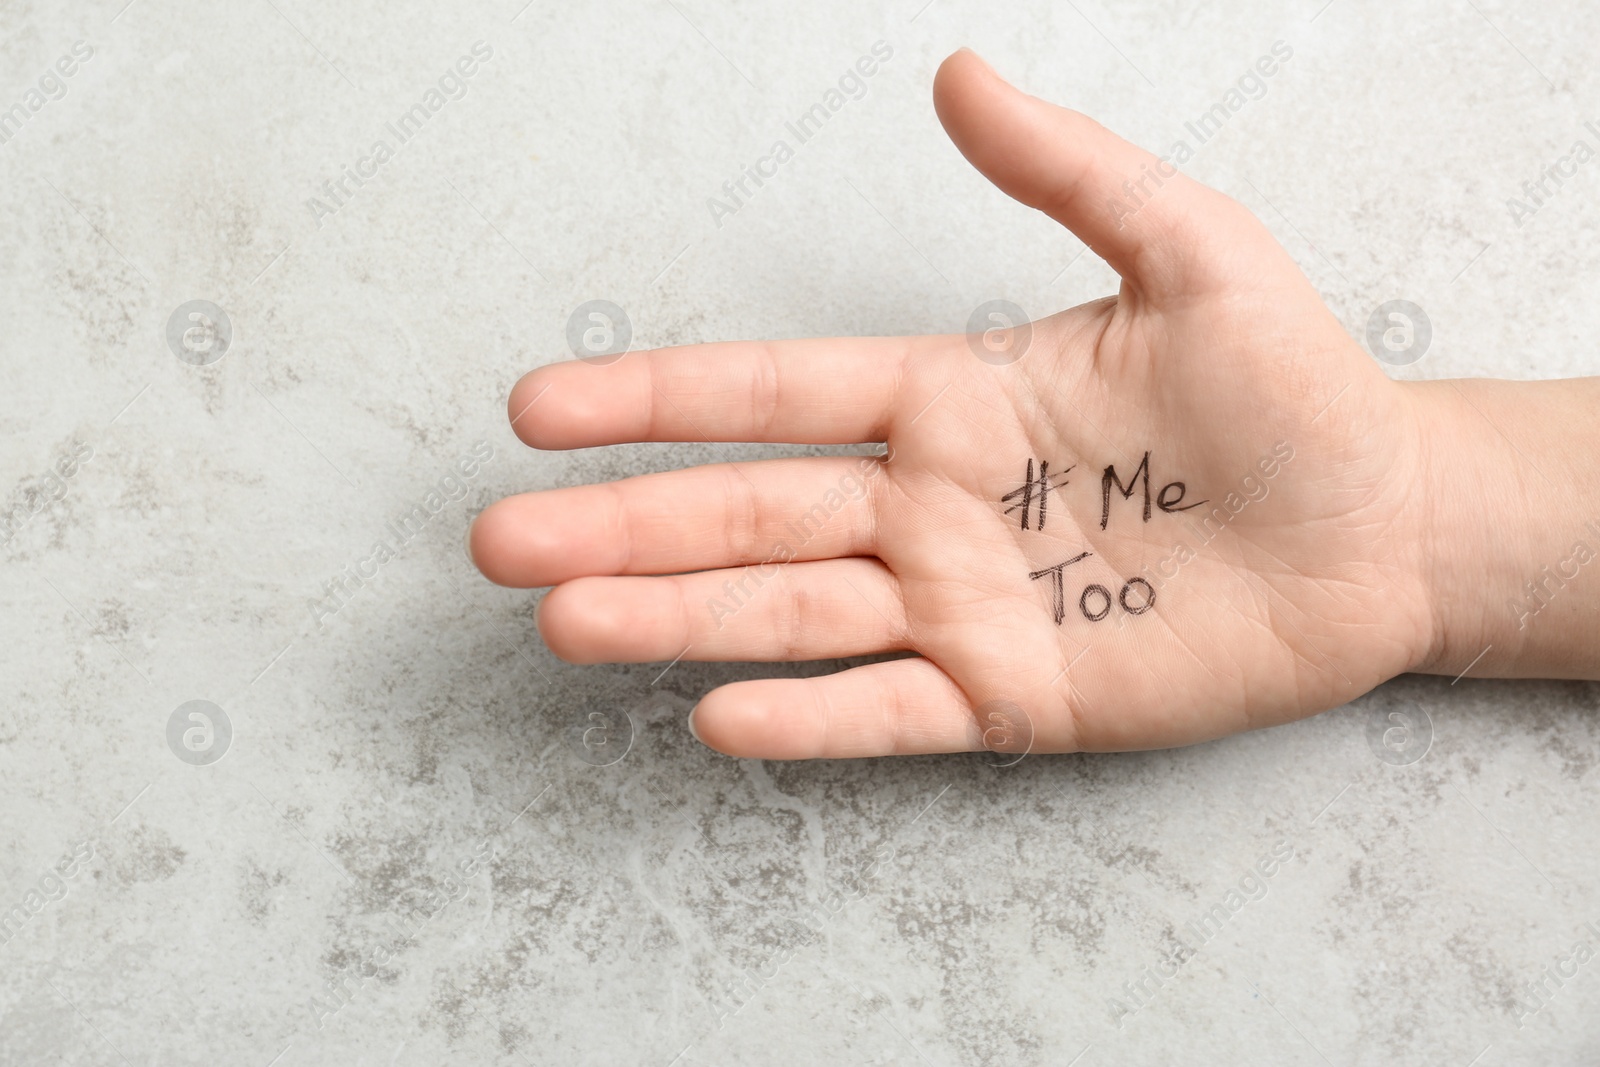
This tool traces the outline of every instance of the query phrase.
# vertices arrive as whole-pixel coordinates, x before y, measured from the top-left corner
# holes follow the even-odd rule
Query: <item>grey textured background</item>
[[[0,907],[26,916],[0,950],[0,1063],[9,1064],[1165,1064],[1574,1064],[1600,1060],[1600,963],[1588,962],[1533,1015],[1517,999],[1600,925],[1600,727],[1596,685],[1404,679],[1316,720],[1186,751],[989,764],[982,756],[798,765],[739,762],[701,749],[683,728],[691,702],[716,683],[761,673],[740,665],[568,667],[546,652],[532,624],[537,597],[482,582],[461,549],[469,517],[499,495],[785,449],[648,446],[539,456],[508,433],[503,398],[520,372],[564,356],[567,314],[591,297],[624,305],[641,346],[730,338],[960,330],[978,302],[1004,296],[1038,315],[1109,292],[1115,280],[1074,238],[987,187],[943,138],[928,97],[937,61],[969,43],[1030,91],[1077,106],[1160,151],[1281,38],[1295,56],[1187,169],[1251,206],[1285,243],[1354,335],[1382,300],[1411,298],[1432,316],[1433,349],[1402,375],[1542,377],[1600,372],[1596,161],[1520,227],[1505,204],[1600,119],[1600,11],[1576,0],[1197,2],[715,4],[709,1],[313,5],[305,0],[0,2],[0,106],[10,107],[80,39],[94,55],[0,150],[1,500],[27,518],[3,548]],[[717,226],[706,203],[880,39],[893,60],[737,214]],[[335,216],[318,220],[307,204],[479,39],[494,56]],[[494,458],[335,615],[317,618],[307,605],[482,440]],[[1145,975],[1276,846],[1295,854],[1170,980]],[[163,334],[173,308],[211,299],[231,316],[233,350],[207,368],[174,359]],[[192,698],[220,704],[234,728],[225,758],[201,768],[179,761],[165,739],[171,711]],[[637,735],[620,763],[591,767],[569,745],[574,726],[627,712]],[[82,445],[93,457],[57,490],[49,469]],[[48,873],[76,848],[93,854],[58,884]]]

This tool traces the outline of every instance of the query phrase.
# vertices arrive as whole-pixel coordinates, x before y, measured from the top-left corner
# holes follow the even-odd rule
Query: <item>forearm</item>
[[[1471,379],[1405,383],[1419,410],[1428,473],[1418,504],[1427,516],[1421,565],[1436,620],[1432,643],[1414,669],[1420,672],[1485,677],[1538,677],[1600,679],[1600,377],[1537,382]]]

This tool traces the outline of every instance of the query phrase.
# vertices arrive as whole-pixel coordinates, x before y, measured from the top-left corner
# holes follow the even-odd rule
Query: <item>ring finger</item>
[[[871,558],[846,558],[812,562],[762,565],[662,577],[584,577],[560,585],[545,597],[539,611],[539,630],[554,653],[571,662],[647,662],[673,659],[771,661],[822,659],[908,649],[905,619],[897,579],[881,561]]]

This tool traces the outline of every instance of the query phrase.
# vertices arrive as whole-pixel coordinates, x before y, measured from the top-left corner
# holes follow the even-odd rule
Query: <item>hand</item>
[[[978,359],[967,335],[710,344],[631,354],[607,367],[572,361],[536,369],[515,386],[509,405],[516,433],[534,448],[565,449],[635,441],[887,442],[887,458],[801,458],[719,465],[511,497],[484,511],[470,533],[473,557],[490,580],[517,587],[550,586],[538,623],[552,650],[572,662],[819,659],[903,650],[917,654],[815,678],[743,681],[715,689],[696,706],[691,723],[704,743],[730,754],[774,759],[974,750],[1113,750],[1180,745],[1298,718],[1340,704],[1429,657],[1437,641],[1425,572],[1425,414],[1347,335],[1295,264],[1250,212],[1078,114],[1019,93],[966,50],[945,61],[933,86],[939,119],[966,158],[1002,190],[1071,229],[1122,276],[1120,293],[1032,323],[1030,343],[1014,363]]]

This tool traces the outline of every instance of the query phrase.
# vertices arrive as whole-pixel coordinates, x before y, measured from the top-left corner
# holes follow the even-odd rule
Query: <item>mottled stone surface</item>
[[[959,330],[978,302],[1003,296],[1037,315],[1111,291],[1114,278],[1078,241],[987,187],[943,138],[928,97],[938,59],[967,42],[1032,91],[1073,105],[1162,150],[1280,39],[1294,56],[1188,166],[1258,212],[1357,336],[1381,301],[1415,300],[1433,320],[1432,350],[1396,375],[1537,377],[1600,372],[1600,162],[1589,163],[1519,226],[1505,203],[1600,121],[1600,11],[1579,1],[1138,3],[718,4],[706,1],[316,5],[300,0],[13,0],[0,6],[0,108],[47,84],[0,155],[0,340],[5,380],[0,492],[16,517],[0,563],[4,653],[0,693],[0,907],[20,914],[0,951],[0,1062],[7,1064],[1222,1064],[1568,1064],[1600,1060],[1600,962],[1589,962],[1520,1021],[1528,986],[1600,931],[1600,687],[1406,678],[1315,720],[1180,752],[1025,760],[1004,770],[977,756],[802,765],[743,763],[705,751],[684,730],[685,712],[708,687],[768,670],[740,665],[572,667],[553,659],[532,626],[538,596],[488,586],[461,549],[469,517],[501,494],[788,449],[678,445],[533,455],[508,433],[503,398],[520,372],[566,355],[567,315],[593,297],[624,306],[640,346],[729,338]],[[707,204],[880,39],[894,56],[746,205],[716,214]],[[167,318],[191,299],[219,304],[232,324],[229,351],[209,366],[174,358]],[[387,129],[480,40],[493,53],[403,146]],[[627,712],[635,734],[621,761],[597,767],[576,757],[572,732]],[[383,537],[398,547],[337,612],[308,606]],[[476,448],[491,455],[407,538],[391,530]],[[214,701],[232,728],[224,758],[202,720],[168,721],[189,700]],[[47,76],[80,40],[92,52],[55,91]],[[373,175],[336,201],[321,189],[349,165]]]

